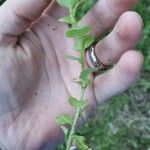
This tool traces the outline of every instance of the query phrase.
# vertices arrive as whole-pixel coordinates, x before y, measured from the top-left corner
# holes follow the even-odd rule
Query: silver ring
[[[90,46],[90,47],[86,49],[87,57],[89,58],[90,62],[93,66],[93,67],[98,68],[100,68],[95,72],[94,73],[98,74],[103,73],[103,72],[108,70],[109,69],[113,67],[110,65],[111,66],[105,65],[99,60],[98,59],[96,55],[95,54],[95,46]]]

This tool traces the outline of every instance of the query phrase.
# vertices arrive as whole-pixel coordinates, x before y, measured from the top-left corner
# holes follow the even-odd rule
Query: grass
[[[87,122],[78,132],[86,137],[87,137],[87,141],[90,147],[94,150],[150,150],[150,4],[149,0],[141,0],[138,5],[134,8],[142,17],[144,21],[143,36],[137,47],[143,54],[145,58],[144,64],[142,69],[141,78],[139,82],[132,86],[129,90],[122,94],[118,96],[114,97],[109,101],[100,106],[95,114],[96,115]],[[87,9],[93,4],[93,0],[87,0],[87,6],[81,9],[80,17],[82,16]],[[60,145],[58,150],[64,150],[64,145]],[[4,2],[1,0],[0,3]]]

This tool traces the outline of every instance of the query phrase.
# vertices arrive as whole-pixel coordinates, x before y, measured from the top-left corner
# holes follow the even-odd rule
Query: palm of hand
[[[68,104],[67,100],[70,95],[75,95],[79,94],[79,86],[75,86],[72,79],[78,76],[80,71],[80,66],[75,62],[70,62],[65,58],[65,54],[71,53],[66,51],[72,51],[73,42],[65,37],[64,33],[67,27],[63,24],[58,23],[56,20],[49,16],[45,16],[39,21],[19,39],[18,44],[13,48],[8,47],[5,51],[5,53],[1,54],[1,59],[5,55],[9,58],[2,61],[0,73],[0,79],[1,85],[0,94],[3,98],[5,102],[1,109],[1,128],[3,128],[1,135],[3,137],[7,137],[9,142],[13,144],[19,140],[20,141],[17,148],[25,142],[26,147],[33,145],[37,146],[43,144],[40,142],[45,142],[51,134],[51,131],[55,129],[55,120],[58,115],[62,113],[72,113],[73,111]],[[13,136],[18,137],[17,141],[12,139]],[[17,135],[21,133],[21,137]],[[90,92],[94,92],[91,89]],[[89,94],[93,96],[93,93]],[[42,137],[43,141],[40,141]]]

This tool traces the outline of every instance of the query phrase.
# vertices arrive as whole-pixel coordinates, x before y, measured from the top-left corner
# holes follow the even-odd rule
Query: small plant
[[[79,11],[79,8],[83,6],[86,2],[86,0],[57,0],[57,1],[61,6],[69,9],[69,15],[59,20],[61,22],[69,24],[70,28],[69,29],[66,33],[67,38],[74,38],[75,42],[74,49],[79,52],[79,57],[72,56],[68,56],[66,57],[70,59],[78,62],[81,66],[81,72],[79,77],[77,77],[77,81],[74,81],[75,83],[80,85],[81,90],[80,95],[80,99],[78,99],[74,97],[70,97],[68,101],[70,105],[74,107],[75,109],[75,114],[74,116],[66,115],[62,115],[57,118],[57,123],[62,126],[61,127],[65,135],[66,146],[66,150],[69,150],[73,143],[81,150],[86,150],[89,148],[88,147],[85,143],[85,138],[82,136],[76,134],[76,128],[79,120],[83,112],[87,106],[87,104],[85,98],[84,99],[85,92],[87,88],[90,83],[89,76],[92,72],[96,70],[95,68],[89,68],[85,66],[85,60],[84,62],[85,56],[85,50],[94,42],[94,38],[91,34],[91,30],[90,27],[86,26],[79,26],[78,23],[78,16],[77,12]],[[70,128],[69,128],[65,125],[70,125]]]

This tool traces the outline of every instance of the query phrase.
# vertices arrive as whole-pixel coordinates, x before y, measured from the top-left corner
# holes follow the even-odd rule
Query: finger
[[[20,35],[30,26],[31,22],[35,21],[42,13],[46,8],[49,4],[51,0],[12,0],[7,0],[2,6],[0,9],[0,31],[1,35],[18,36]]]
[[[140,16],[137,13],[133,12],[125,12],[120,18],[118,22],[112,32],[102,40],[96,45],[95,50],[96,55],[100,61],[104,64],[109,65],[111,65],[118,62],[118,61],[122,55],[124,53],[128,50],[134,48],[136,44],[140,37],[142,29],[142,20]]]
[[[97,37],[102,33],[107,30],[111,28],[117,20],[122,13],[126,11],[131,9],[136,2],[138,0],[99,0],[91,10],[84,16],[80,22],[81,25],[86,25],[91,26],[93,35],[96,37]]]
[[[98,103],[100,103],[119,93],[127,89],[139,76],[141,67],[143,60],[142,54],[141,54],[138,52],[132,50],[127,52],[120,58],[120,59],[117,65],[111,70],[101,75],[96,77],[94,83],[94,89],[96,98]]]

